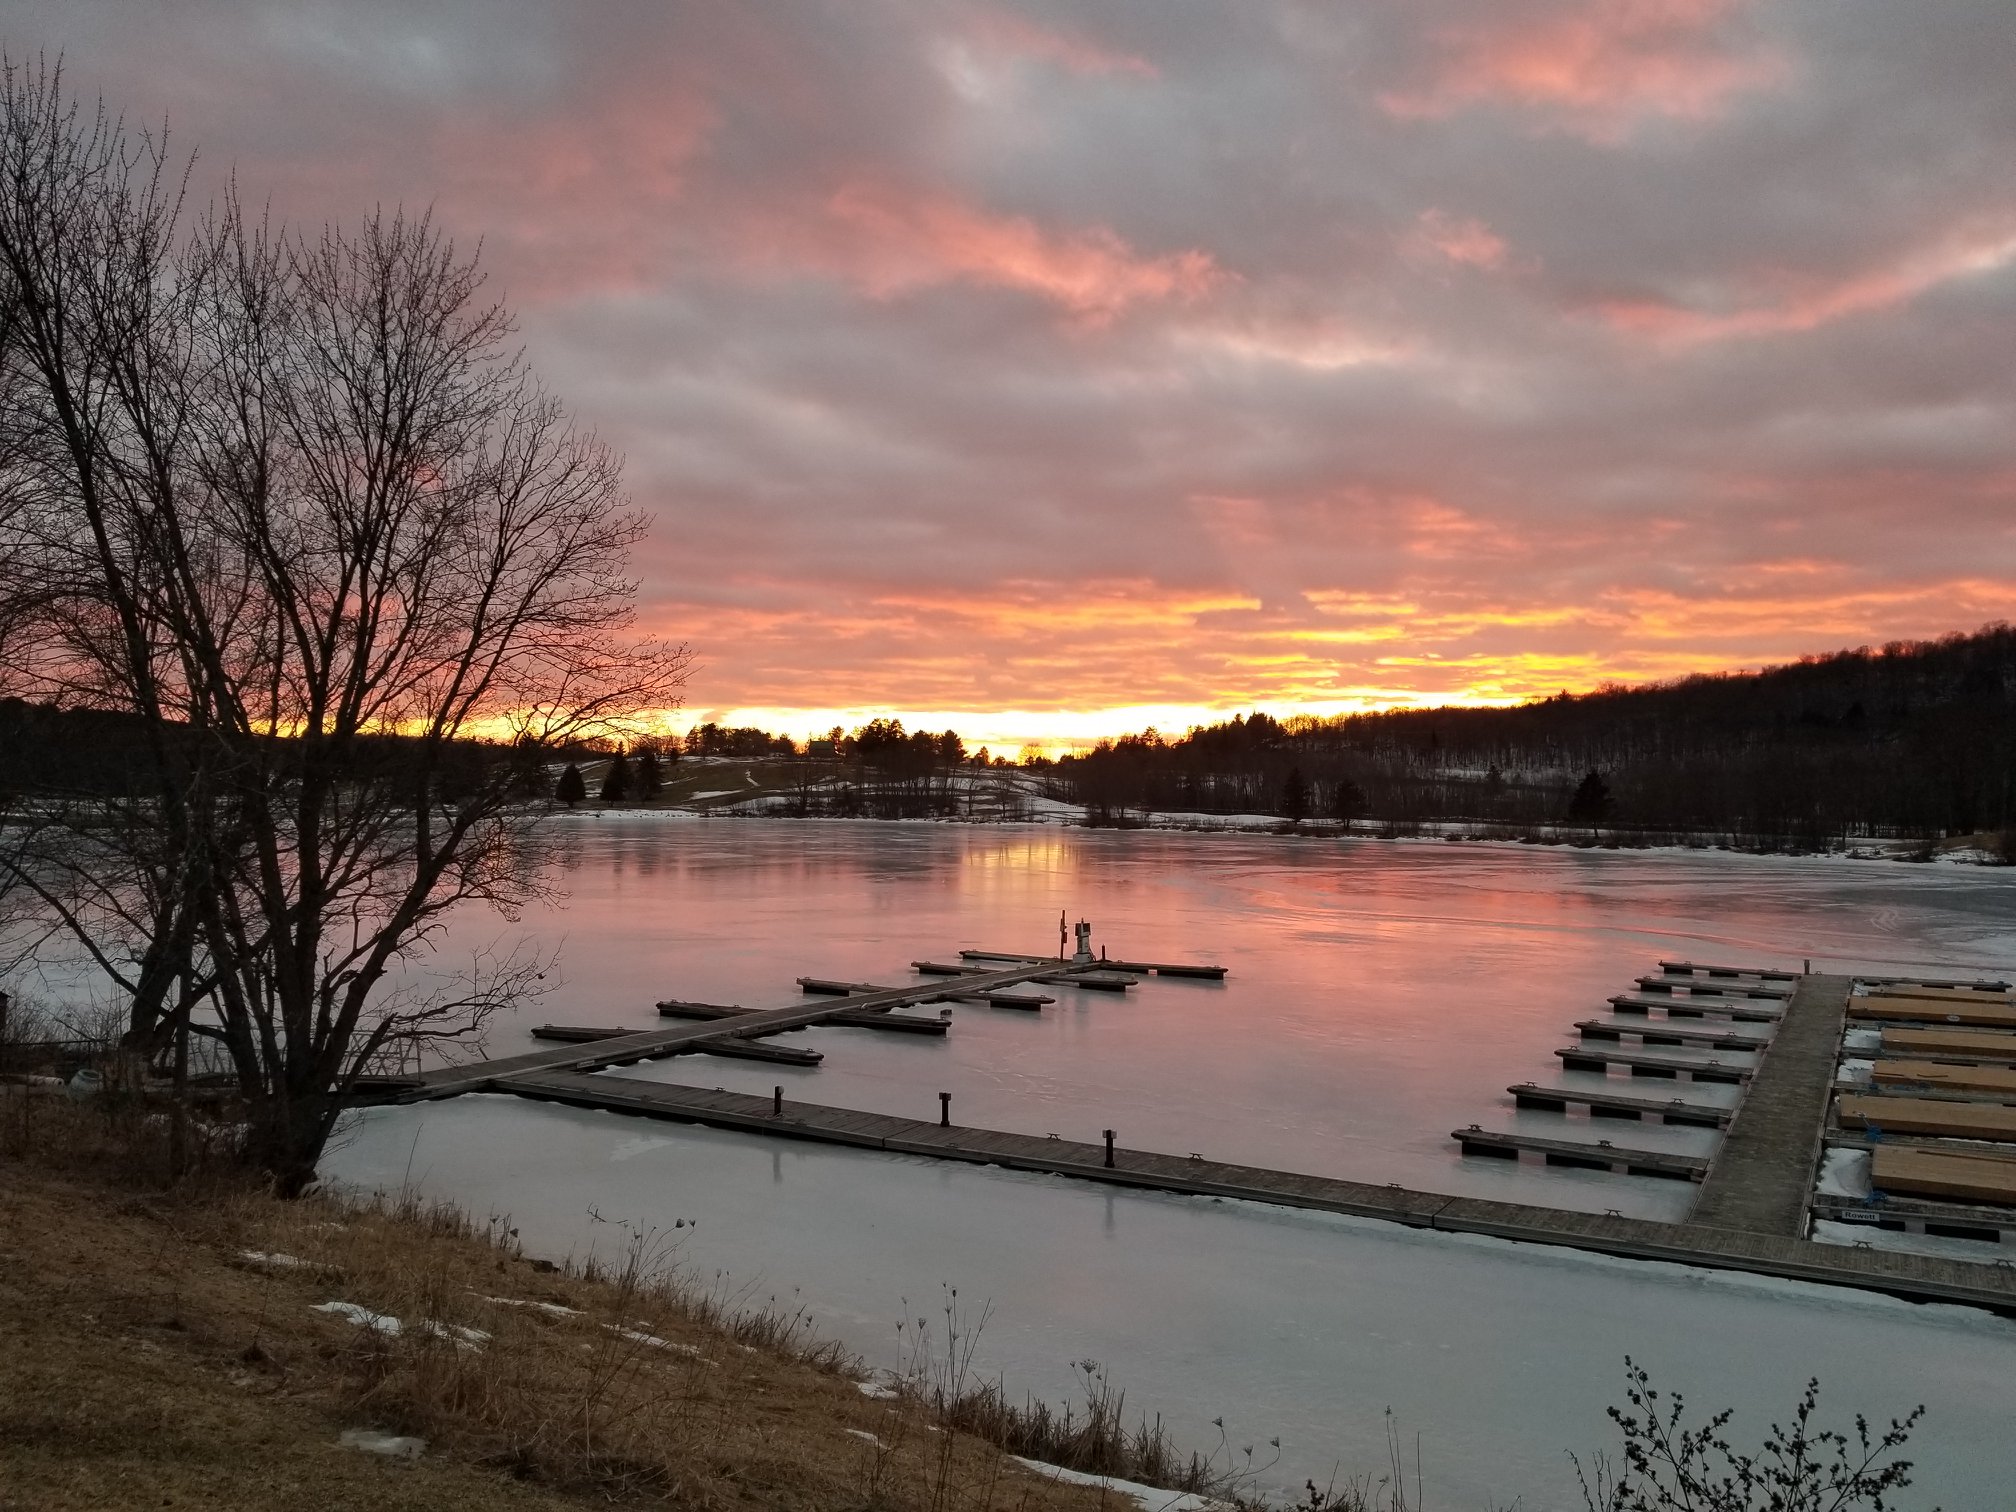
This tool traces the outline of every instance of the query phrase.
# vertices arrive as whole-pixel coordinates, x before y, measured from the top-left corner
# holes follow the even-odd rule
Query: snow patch
[[[1068,1484],[1087,1486],[1132,1497],[1139,1507],[1150,1512],[1233,1512],[1231,1504],[1193,1493],[1181,1493],[1116,1478],[1072,1470],[1013,1455],[1017,1463],[1050,1479]]]
[[[1824,1157],[1815,1190],[1820,1195],[1867,1200],[1872,1193],[1870,1152],[1835,1148],[1827,1151]]]
[[[1864,1059],[1848,1058],[1841,1061],[1838,1068],[1839,1081],[1858,1084],[1868,1084],[1871,1080],[1873,1072],[1873,1061]]]
[[[314,1263],[284,1253],[241,1250],[238,1258],[251,1265],[272,1269],[290,1269],[308,1266]]]
[[[389,1434],[372,1430],[352,1429],[343,1431],[338,1440],[340,1445],[368,1452],[397,1458],[418,1459],[425,1453],[426,1441],[422,1438]]]
[[[534,1309],[556,1317],[581,1315],[579,1310],[559,1304],[529,1299],[516,1299],[476,1294],[490,1304],[512,1307],[521,1307]]]
[[[852,1428],[844,1430],[847,1434],[864,1440],[878,1448],[883,1448],[887,1447],[878,1436],[868,1431]]]
[[[664,1339],[638,1329],[605,1323],[604,1328],[631,1342],[648,1347],[664,1349],[697,1358],[704,1358],[698,1348],[694,1346]]]
[[[897,1399],[902,1395],[896,1387],[869,1380],[856,1382],[857,1389],[863,1395],[872,1399],[883,1400]]]
[[[1881,1049],[1882,1035],[1880,1029],[1850,1028],[1843,1036],[1843,1049],[1851,1051],[1875,1051]]]
[[[401,1323],[397,1317],[376,1313],[357,1304],[341,1301],[333,1301],[312,1306],[311,1310],[337,1316],[353,1324],[390,1336],[398,1336],[401,1332]]]

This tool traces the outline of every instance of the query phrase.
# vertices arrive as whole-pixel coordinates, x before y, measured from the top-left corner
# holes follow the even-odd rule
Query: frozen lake
[[[2016,959],[2016,873],[1831,860],[894,824],[576,819],[558,863],[570,902],[513,926],[468,917],[451,949],[523,932],[564,946],[565,986],[492,1034],[493,1054],[529,1047],[532,1022],[657,1025],[651,1003],[668,995],[767,1006],[794,1001],[798,974],[907,983],[909,961],[977,948],[1054,950],[1058,911],[1088,918],[1116,957],[1218,960],[1233,972],[1224,984],[1152,979],[1123,999],[1068,989],[1041,1016],[960,1005],[944,1042],[829,1028],[785,1037],[826,1051],[823,1067],[804,1071],[690,1057],[623,1072],[930,1118],[947,1090],[958,1122],[1091,1139],[1113,1126],[1127,1144],[1442,1191],[1673,1218],[1690,1189],[1653,1180],[1460,1158],[1447,1133],[1463,1124],[1560,1126],[1559,1115],[1513,1113],[1506,1084],[1557,1079],[1552,1050],[1661,955],[1846,969],[1932,965],[2006,971]],[[2011,1470],[2004,1385],[2016,1376],[2016,1328],[1974,1314],[1270,1210],[1169,1198],[484,1098],[368,1115],[328,1164],[331,1175],[370,1187],[416,1179],[429,1193],[512,1214],[535,1251],[555,1254],[694,1219],[683,1262],[737,1290],[806,1304],[829,1332],[881,1363],[894,1362],[898,1318],[936,1314],[941,1283],[994,1306],[980,1353],[1016,1387],[1061,1396],[1074,1358],[1101,1358],[1138,1406],[1167,1413],[1203,1448],[1222,1413],[1237,1444],[1283,1437],[1279,1481],[1384,1464],[1384,1407],[1423,1439],[1432,1505],[1570,1506],[1565,1451],[1602,1446],[1626,1351],[1697,1402],[1780,1416],[1812,1373],[1835,1409],[1887,1416],[1924,1399],[1934,1411],[1916,1446],[1930,1505],[1993,1506]],[[1702,1133],[1627,1124],[1632,1141],[1688,1150]]]

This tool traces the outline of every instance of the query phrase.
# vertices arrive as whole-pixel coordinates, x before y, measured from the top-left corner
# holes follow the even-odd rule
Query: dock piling
[[[1116,1135],[1114,1130],[1107,1129],[1103,1131],[1104,1147],[1104,1167],[1110,1169],[1115,1167],[1114,1144]]]
[[[783,1110],[783,1089],[781,1085],[773,1086],[772,1116],[781,1118]]]
[[[949,1112],[951,1097],[950,1093],[941,1091],[938,1095],[941,1106],[940,1127],[950,1127],[950,1119]]]

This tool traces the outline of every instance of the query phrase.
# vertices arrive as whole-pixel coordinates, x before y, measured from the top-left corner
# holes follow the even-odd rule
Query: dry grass
[[[857,1389],[841,1353],[814,1340],[798,1315],[742,1314],[653,1279],[659,1257],[644,1243],[612,1274],[570,1275],[519,1255],[507,1224],[475,1225],[454,1212],[273,1201],[219,1168],[161,1187],[142,1111],[124,1120],[6,1087],[0,1110],[0,1509],[195,1506],[211,1508],[575,1508],[589,1503],[710,1509],[886,1509],[890,1512],[1033,1512],[1128,1505],[1096,1490],[1057,1485],[1015,1464],[979,1435],[938,1426],[926,1392],[874,1400]],[[338,1433],[358,1427],[425,1438],[427,1453],[399,1461],[337,1445]],[[401,1321],[396,1336],[313,1309],[333,1300]]]

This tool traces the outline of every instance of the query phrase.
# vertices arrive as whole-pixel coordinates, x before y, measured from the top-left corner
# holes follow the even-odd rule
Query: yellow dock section
[[[2016,994],[2006,991],[1925,986],[1905,983],[1884,983],[1881,989],[1882,995],[1939,1002],[1984,1003],[2006,1007],[2016,1006]]]
[[[1853,1128],[1876,1127],[1889,1134],[1972,1139],[1992,1141],[2016,1141],[2016,1108],[1990,1103],[1976,1103],[1903,1097],[1848,1094],[1838,1098],[1838,1109],[1841,1125]]]
[[[1871,1180],[1876,1189],[1885,1193],[1965,1202],[2016,1205],[2016,1156],[1897,1146],[1878,1145],[1872,1154]]]
[[[1886,1021],[1935,1022],[1981,1028],[2016,1028],[2016,1007],[1991,994],[1968,994],[1983,1001],[1928,1000],[1885,994],[1850,998],[1846,1012],[1851,1019]]]
[[[1940,1028],[1926,1029],[1886,1028],[1881,1031],[1881,1047],[1887,1053],[1910,1056],[1955,1057],[1985,1061],[2016,1061],[2016,1035]]]
[[[1871,1078],[1876,1085],[1889,1087],[1908,1086],[1975,1095],[1991,1094],[2016,1101],[2016,1067],[1965,1065],[1933,1061],[1885,1059],[1873,1062]]]

